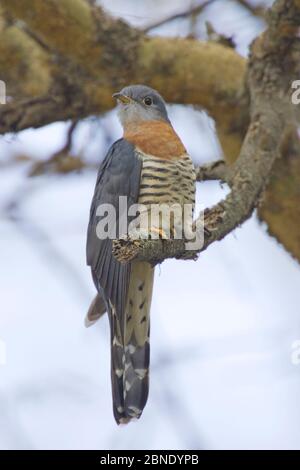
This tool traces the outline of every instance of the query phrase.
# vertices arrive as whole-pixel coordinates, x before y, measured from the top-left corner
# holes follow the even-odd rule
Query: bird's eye
[[[147,96],[149,97],[145,97],[143,101],[144,101],[145,105],[149,106],[152,105],[153,102],[151,97]]]

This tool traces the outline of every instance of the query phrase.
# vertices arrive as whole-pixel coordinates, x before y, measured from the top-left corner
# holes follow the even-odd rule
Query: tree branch
[[[73,135],[79,121],[75,119],[70,125],[66,137],[66,141],[62,148],[55,152],[51,157],[44,161],[39,161],[34,163],[29,173],[29,176],[36,176],[45,173],[68,173],[72,171],[77,171],[83,169],[86,165],[83,160],[79,157],[75,157],[69,154],[72,146]]]
[[[202,4],[192,7],[181,12],[175,13],[171,15],[169,15],[164,18],[154,22],[150,24],[143,28],[143,32],[147,33],[152,30],[154,29],[177,19],[182,19],[187,18],[192,16],[196,16],[202,13],[205,8],[215,0],[207,0],[202,3]]]
[[[244,8],[250,13],[255,16],[260,17],[264,17],[265,13],[266,13],[266,9],[263,3],[262,1],[262,3],[255,6],[248,1],[246,0],[237,0],[235,1],[239,4]]]
[[[29,30],[34,31],[40,40],[66,60],[56,61],[49,92],[50,96],[54,87],[57,99],[63,101],[65,94],[70,86],[68,109],[58,108],[56,112],[56,120],[74,118],[74,108],[71,101],[81,102],[81,117],[106,111],[115,105],[110,95],[121,87],[133,82],[146,83],[162,92],[168,102],[198,105],[208,110],[228,135],[239,132],[233,122],[239,122],[240,129],[245,121],[243,114],[247,114],[247,106],[236,106],[243,91],[244,85],[245,60],[230,49],[217,44],[202,43],[191,39],[148,37],[119,20],[115,20],[106,15],[100,7],[93,7],[84,0],[45,0],[41,2],[37,0],[3,0],[3,6],[10,15],[26,23]],[[34,127],[47,124],[51,118],[46,119],[47,109],[38,123],[38,118],[24,122],[23,126]],[[6,108],[1,108],[0,118],[5,119]],[[1,131],[21,130],[2,126]]]
[[[180,12],[169,15],[159,20],[153,22],[141,29],[145,33],[147,33],[154,29],[162,26],[168,23],[178,19],[182,19],[190,17],[196,17],[202,13],[208,5],[212,4],[216,0],[205,0],[202,4],[192,7]],[[265,8],[261,5],[255,6],[251,5],[248,1],[244,0],[236,0],[236,2],[255,16],[262,16],[265,12]]]
[[[198,182],[210,180],[219,180],[225,183],[231,184],[232,174],[232,170],[230,166],[228,166],[224,160],[219,160],[212,163],[201,166],[196,169],[196,178]]]

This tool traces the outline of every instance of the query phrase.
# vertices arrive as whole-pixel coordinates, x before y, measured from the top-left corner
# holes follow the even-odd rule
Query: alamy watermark
[[[6,104],[6,85],[4,81],[0,80],[0,105],[2,104]]]
[[[128,206],[128,200],[127,196],[119,196],[118,207],[111,204],[99,204],[96,210],[96,215],[99,219],[96,228],[96,234],[99,239],[103,240],[108,238],[112,240],[129,236],[132,240],[143,239],[185,239],[185,250],[198,250],[202,248],[204,241],[204,211],[202,210],[193,225],[193,205],[176,203],[172,204],[153,204],[147,205],[138,203]]]
[[[300,105],[300,80],[294,80],[292,83],[291,87],[295,90],[292,94],[291,97],[292,104],[298,105],[299,103]]]

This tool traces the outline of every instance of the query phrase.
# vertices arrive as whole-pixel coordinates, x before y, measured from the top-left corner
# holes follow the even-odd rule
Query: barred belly
[[[148,212],[151,205],[160,205],[164,204],[169,206],[178,205],[183,209],[185,205],[189,205],[188,209],[190,212],[190,220],[192,218],[195,202],[195,182],[196,178],[193,164],[189,155],[185,154],[178,158],[168,160],[159,158],[139,152],[139,158],[143,159],[143,164],[141,176],[140,192],[138,202],[147,208]],[[176,222],[171,220],[171,232],[176,228]],[[160,221],[160,229],[163,229],[164,223]],[[190,225],[193,221],[189,220]],[[183,218],[180,223],[183,224]]]

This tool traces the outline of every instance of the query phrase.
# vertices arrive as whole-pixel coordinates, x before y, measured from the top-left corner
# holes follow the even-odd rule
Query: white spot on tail
[[[116,368],[115,373],[119,379],[123,374],[123,370],[121,369],[117,369]]]
[[[129,412],[130,416],[135,417],[139,417],[142,411],[138,408],[134,406],[130,406],[127,408],[131,411]]]
[[[126,381],[125,384],[125,390],[128,391],[129,391],[131,387],[131,383],[128,381]]]
[[[118,340],[116,336],[113,337],[113,343],[112,341],[113,346],[117,346],[122,347],[122,345]]]
[[[136,347],[131,344],[125,347],[125,351],[129,351],[130,354],[134,354],[135,350],[136,352]]]
[[[144,379],[147,374],[147,369],[135,369],[135,373],[137,374],[140,379]]]

